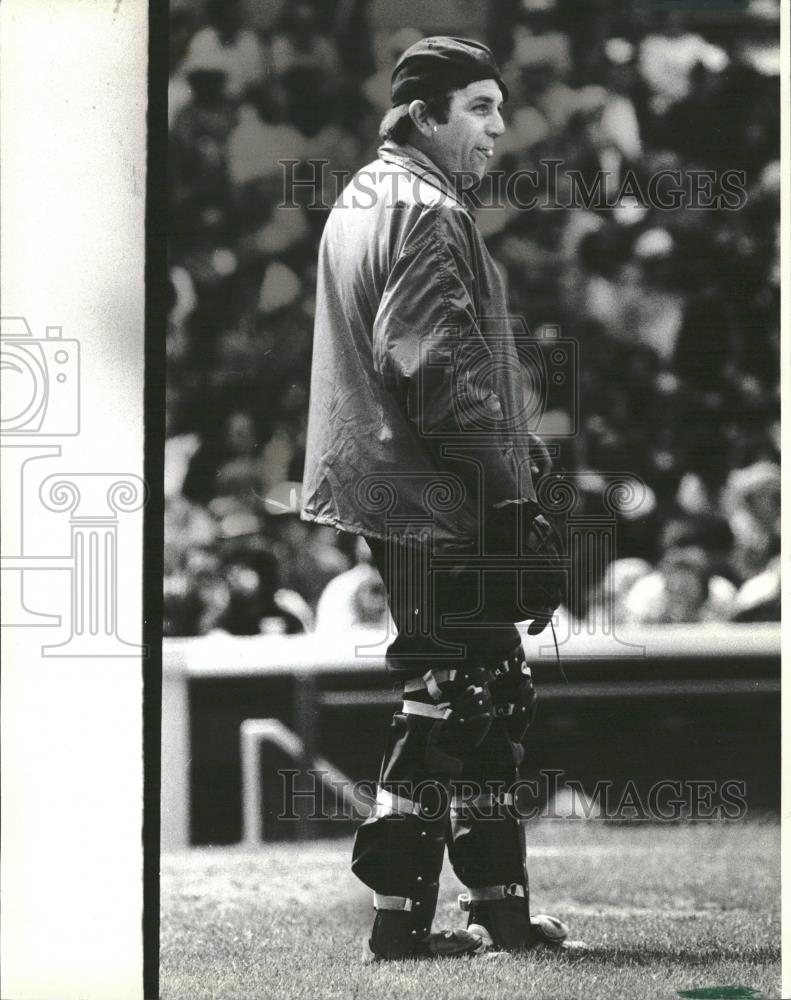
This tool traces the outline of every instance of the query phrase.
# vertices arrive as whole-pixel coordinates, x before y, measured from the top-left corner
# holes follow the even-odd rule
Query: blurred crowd
[[[491,0],[489,19],[477,33],[430,20],[443,5],[426,3],[426,24],[380,27],[367,0],[288,0],[283,4],[233,0],[174,0],[170,17],[169,141],[169,261],[165,473],[165,633],[171,635],[289,633],[381,624],[387,617],[384,589],[362,540],[298,520],[312,341],[317,245],[334,191],[316,199],[303,187],[296,207],[283,208],[285,160],[298,181],[316,176],[308,160],[326,160],[333,171],[353,171],[376,157],[378,123],[389,106],[390,71],[399,52],[426,33],[476,33],[493,47],[509,86],[506,135],[499,141],[493,171],[536,170],[539,206],[484,204],[477,219],[508,281],[511,306],[536,336],[542,435],[553,448],[556,469],[573,474],[579,486],[578,513],[599,511],[608,473],[630,473],[646,484],[639,503],[616,513],[616,559],[574,596],[569,612],[579,620],[609,606],[622,623],[779,620],[780,424],[779,369],[779,9],[775,0],[721,3],[712,14],[683,17],[663,4],[600,0],[579,6],[570,0]],[[553,383],[547,330],[577,342],[575,363],[561,389]],[[653,203],[644,194],[661,170],[688,193],[669,208]],[[600,204],[579,205],[572,176],[590,185],[604,178]],[[724,171],[729,171],[729,198],[710,197],[722,192]]]

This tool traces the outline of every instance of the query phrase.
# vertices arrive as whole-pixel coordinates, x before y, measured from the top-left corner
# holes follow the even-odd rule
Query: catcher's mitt
[[[537,635],[545,629],[554,612],[565,598],[566,578],[561,559],[562,549],[560,539],[554,527],[544,515],[535,501],[527,500],[503,504],[491,511],[486,528],[489,551],[499,555],[514,555],[525,559],[525,568],[528,572],[528,586],[521,591],[520,597],[535,616],[528,630],[528,634]],[[535,569],[530,569],[530,562],[535,563]]]

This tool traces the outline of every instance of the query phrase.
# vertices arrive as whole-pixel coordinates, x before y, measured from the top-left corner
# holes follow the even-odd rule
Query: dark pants
[[[394,713],[379,778],[379,810],[357,830],[352,866],[355,874],[378,894],[414,900],[423,921],[418,930],[427,931],[434,912],[445,843],[457,877],[469,888],[516,883],[528,888],[521,829],[503,794],[515,781],[523,754],[521,741],[534,713],[535,692],[522,653],[520,634],[512,623],[522,617],[515,599],[519,579],[512,570],[487,571],[462,560],[440,567],[422,543],[368,539],[375,563],[382,576],[398,635],[387,649],[386,668],[405,687],[404,706]],[[430,671],[443,682],[424,687],[417,679]],[[410,812],[410,805],[424,805],[422,810]]]

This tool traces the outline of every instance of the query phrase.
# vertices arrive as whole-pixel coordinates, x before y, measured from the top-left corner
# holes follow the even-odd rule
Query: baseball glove
[[[502,505],[490,512],[487,525],[487,540],[491,551],[499,555],[516,555],[524,559],[527,572],[527,585],[521,589],[520,598],[523,604],[530,609],[534,620],[528,629],[528,635],[538,635],[545,629],[557,607],[564,601],[566,589],[566,576],[562,563],[562,546],[556,530],[534,500],[524,500]],[[529,568],[531,563],[536,564],[534,569]]]

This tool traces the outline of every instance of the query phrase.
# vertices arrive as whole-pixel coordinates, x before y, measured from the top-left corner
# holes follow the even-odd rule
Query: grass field
[[[780,880],[779,825],[771,822],[675,826],[614,826],[596,822],[542,822],[529,827],[533,910],[553,913],[570,923],[573,938],[583,939],[590,948],[582,957],[542,955],[449,961],[411,961],[363,966],[360,961],[361,941],[372,920],[370,893],[349,873],[350,841],[263,846],[257,853],[225,848],[199,849],[162,858],[162,909],[161,992],[163,1000],[253,1000],[257,998],[392,998],[396,1000],[484,1000],[495,998],[638,1000],[676,997],[679,990],[738,984],[760,990],[764,997],[780,997]],[[446,864],[435,927],[460,925],[462,915],[454,907],[459,885]]]

